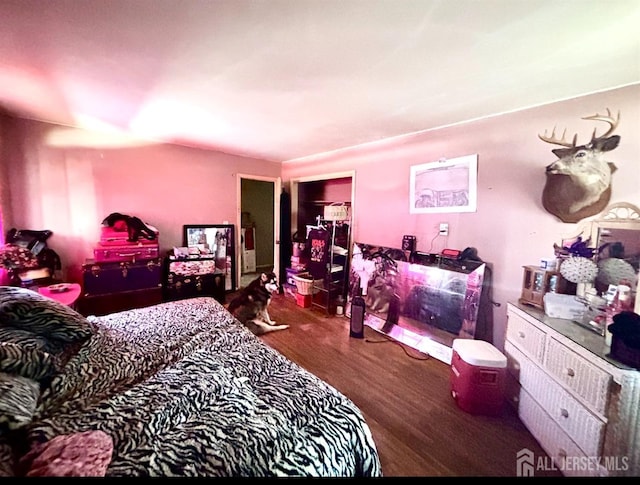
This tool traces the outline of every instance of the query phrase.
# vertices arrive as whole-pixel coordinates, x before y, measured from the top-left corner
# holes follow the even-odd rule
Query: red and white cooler
[[[503,411],[507,361],[506,356],[490,343],[482,340],[466,339],[454,339],[452,347],[453,351],[450,376],[452,396],[461,409],[471,414],[498,415]]]

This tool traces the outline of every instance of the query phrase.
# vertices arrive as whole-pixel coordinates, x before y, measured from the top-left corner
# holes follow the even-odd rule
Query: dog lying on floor
[[[277,278],[274,272],[263,273],[260,276],[247,285],[229,304],[227,308],[237,319],[251,330],[256,335],[262,335],[269,332],[287,329],[290,325],[276,325],[276,322],[271,319],[268,313],[268,307],[272,298],[272,294],[278,291],[278,287]]]

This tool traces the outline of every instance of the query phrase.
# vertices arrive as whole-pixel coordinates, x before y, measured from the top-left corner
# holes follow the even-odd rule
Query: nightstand
[[[68,289],[65,291],[53,291],[49,288],[58,286],[60,285],[54,285],[38,287],[38,292],[42,295],[57,301],[74,309],[81,292],[81,285],[76,283],[68,283],[70,284],[65,284]]]

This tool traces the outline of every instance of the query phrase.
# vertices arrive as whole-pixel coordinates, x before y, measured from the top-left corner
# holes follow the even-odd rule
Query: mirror
[[[632,204],[624,203],[611,204],[606,210],[601,218],[592,221],[591,238],[598,250],[598,273],[595,283],[596,288],[600,293],[606,291],[610,283],[616,285],[626,280],[631,284],[632,292],[636,292],[640,267],[640,209]]]
[[[234,237],[234,225],[230,224],[201,224],[197,225],[183,225],[183,245],[189,249],[189,259],[207,260],[211,260],[215,261],[216,272],[221,272],[225,274],[225,290],[230,291],[236,288],[235,254],[234,251],[235,246]]]

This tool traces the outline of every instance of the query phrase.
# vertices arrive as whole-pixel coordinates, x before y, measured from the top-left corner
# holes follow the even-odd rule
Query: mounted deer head
[[[544,208],[564,222],[576,222],[600,212],[607,206],[611,196],[611,176],[617,167],[604,159],[604,153],[616,148],[621,140],[619,135],[609,136],[619,124],[620,112],[614,120],[608,108],[606,116],[597,114],[581,119],[607,122],[610,126],[606,133],[597,137],[595,128],[590,143],[577,146],[577,134],[574,135],[572,142],[565,141],[566,129],[560,139],[556,139],[555,127],[550,136],[538,135],[540,139],[548,143],[565,147],[551,150],[559,159],[546,167],[546,183],[541,197]]]

